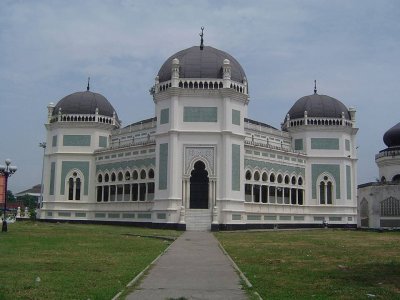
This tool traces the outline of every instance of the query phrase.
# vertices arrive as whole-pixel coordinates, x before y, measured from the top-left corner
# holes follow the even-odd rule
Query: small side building
[[[358,186],[358,204],[359,210],[358,227],[371,228],[400,228],[400,122],[384,134],[383,139],[387,147],[386,149],[382,150],[374,157],[379,170],[379,178],[377,182],[372,182],[364,184]]]

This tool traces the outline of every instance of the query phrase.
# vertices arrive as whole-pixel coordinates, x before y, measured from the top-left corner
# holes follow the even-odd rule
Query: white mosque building
[[[379,229],[400,228],[400,138],[400,122],[387,131],[383,136],[383,140],[387,147],[379,152],[375,157],[375,161],[379,169],[379,177],[376,182],[365,183],[358,186],[358,204],[359,210],[358,227]]]
[[[47,135],[47,147],[45,153],[43,200],[39,214],[41,220],[120,224],[189,230],[222,230],[262,228],[320,227],[324,225],[335,227],[357,227],[357,164],[355,110],[347,107],[337,99],[315,93],[298,99],[285,115],[281,130],[248,118],[249,92],[245,72],[237,60],[227,53],[209,46],[200,45],[179,51],[166,60],[159,70],[151,91],[155,107],[155,117],[122,127],[116,111],[105,97],[89,90],[71,94],[48,106]]]

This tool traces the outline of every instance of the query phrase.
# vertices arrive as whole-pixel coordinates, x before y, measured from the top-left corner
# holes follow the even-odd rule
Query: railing
[[[106,116],[95,114],[60,114],[52,116],[49,120],[49,123],[62,122],[85,122],[100,123],[116,125],[119,125],[118,121],[113,117]]]
[[[306,117],[304,118],[290,119],[285,122],[283,127],[286,128],[290,127],[308,125],[329,126],[345,126],[352,127],[354,126],[354,122],[350,120],[348,120],[344,118],[336,118],[314,117]]]
[[[136,142],[130,141],[121,141],[121,143],[112,143],[109,147],[101,149],[98,149],[93,152],[96,154],[106,152],[111,151],[109,150],[114,150],[132,147],[133,146],[139,146],[154,145],[156,144],[155,140],[148,140],[144,141],[140,141]]]
[[[186,89],[194,89],[213,90],[220,89],[224,88],[224,79],[192,79],[190,78],[186,79],[182,78],[178,80],[178,87]],[[157,84],[154,88],[153,92],[157,93],[165,91],[172,86],[172,81],[170,80]],[[235,90],[240,93],[247,94],[247,85],[238,82],[231,81],[230,88]]]
[[[283,146],[278,146],[272,145],[268,143],[264,143],[249,141],[245,140],[244,143],[245,145],[262,147],[265,148],[270,149],[277,150],[289,153],[295,153],[296,155],[303,154],[304,156],[304,153],[297,151],[292,150],[290,147],[286,147],[282,145]]]
[[[376,160],[383,157],[389,157],[400,156],[400,150],[385,150],[375,155],[375,158]]]

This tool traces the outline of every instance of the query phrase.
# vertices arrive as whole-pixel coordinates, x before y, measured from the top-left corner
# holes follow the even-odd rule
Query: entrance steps
[[[211,224],[212,220],[211,215],[212,214],[211,210],[207,209],[186,209],[185,213],[186,229],[188,231],[207,231],[211,230]]]

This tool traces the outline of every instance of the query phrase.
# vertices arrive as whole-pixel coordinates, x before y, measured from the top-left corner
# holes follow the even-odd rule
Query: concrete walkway
[[[193,232],[187,231],[177,239],[163,256],[158,260],[149,273],[142,281],[139,288],[129,295],[126,299],[132,300],[137,299],[176,299],[182,297],[189,299],[247,299],[245,292],[241,289],[239,278],[231,265],[229,260],[222,252],[215,237],[209,232]]]

